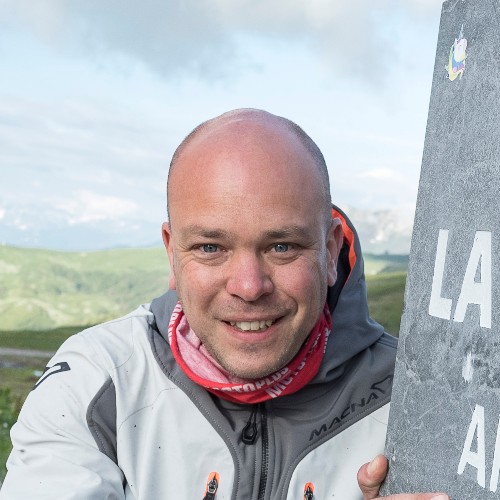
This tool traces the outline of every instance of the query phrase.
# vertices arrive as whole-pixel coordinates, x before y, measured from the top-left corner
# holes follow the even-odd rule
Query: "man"
[[[258,110],[238,110],[201,124],[183,142],[174,154],[168,179],[168,222],[162,228],[171,268],[169,293],[125,317],[87,330],[65,342],[27,400],[12,434],[14,446],[1,498],[127,498],[218,498],[222,499],[375,498],[388,466],[381,455],[359,469],[360,494],[355,475],[361,465],[383,450],[396,343],[368,315],[360,249],[354,230],[341,211],[331,208],[328,176],[323,156],[312,140],[292,122]],[[407,500],[433,496],[402,495]]]

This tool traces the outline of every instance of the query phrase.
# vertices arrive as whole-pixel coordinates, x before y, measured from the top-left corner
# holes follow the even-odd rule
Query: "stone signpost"
[[[500,499],[500,135],[500,0],[448,0],[443,4],[411,251],[400,336],[386,453],[390,460],[390,470],[383,494],[422,491],[446,491],[452,499]]]

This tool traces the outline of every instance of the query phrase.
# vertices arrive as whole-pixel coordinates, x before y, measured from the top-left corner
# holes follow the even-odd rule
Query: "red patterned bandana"
[[[236,403],[258,403],[278,397],[294,393],[309,383],[317,373],[323,358],[331,328],[331,315],[326,304],[321,316],[296,356],[286,366],[262,379],[242,379],[229,375],[213,358],[190,327],[184,314],[180,302],[173,311],[168,328],[168,338],[175,360],[187,376],[193,381],[219,397]]]

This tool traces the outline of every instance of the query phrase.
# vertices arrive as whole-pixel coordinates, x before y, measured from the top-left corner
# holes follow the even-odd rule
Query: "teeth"
[[[246,321],[240,322],[230,322],[231,326],[235,326],[241,330],[246,331],[256,331],[264,329],[269,327],[275,322],[272,320],[267,320],[265,321],[254,321],[250,322]]]

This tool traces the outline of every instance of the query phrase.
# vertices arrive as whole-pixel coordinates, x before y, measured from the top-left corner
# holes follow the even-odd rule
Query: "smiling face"
[[[267,115],[243,113],[240,117],[222,119],[203,130],[182,151],[171,173],[169,184],[169,202],[170,224],[163,225],[163,234],[171,265],[170,287],[176,289],[189,323],[212,356],[231,374],[244,378],[257,378],[270,374],[288,363],[296,354],[321,314],[326,299],[327,287],[335,282],[337,257],[342,236],[339,223],[325,224],[325,196],[320,173],[310,154],[297,137],[281,123]]]

